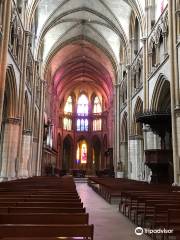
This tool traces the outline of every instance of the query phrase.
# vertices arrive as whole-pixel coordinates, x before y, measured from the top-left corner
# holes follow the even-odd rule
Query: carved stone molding
[[[30,136],[32,135],[32,130],[30,129],[24,129],[23,131],[23,135]]]
[[[21,123],[21,118],[7,118],[4,122],[4,123],[9,124],[20,125]]]
[[[130,135],[129,138],[129,140],[143,140],[143,136],[139,135]]]

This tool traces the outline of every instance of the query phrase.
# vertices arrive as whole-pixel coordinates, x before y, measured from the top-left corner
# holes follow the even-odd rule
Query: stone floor
[[[135,234],[135,230],[136,226],[134,225],[125,217],[119,212],[118,211],[118,206],[116,205],[111,205],[108,203],[91,189],[87,184],[88,183],[76,183],[77,189],[78,192],[90,217],[89,222],[94,224],[95,227],[94,232],[94,240],[150,240],[150,238],[145,235],[140,236],[136,236]]]

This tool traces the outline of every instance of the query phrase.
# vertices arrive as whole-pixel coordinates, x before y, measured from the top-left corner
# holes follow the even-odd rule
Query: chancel
[[[180,239],[180,85],[180,0],[6,0],[0,0],[0,194],[0,239],[19,240],[34,239],[52,240],[57,238],[106,240],[135,239]],[[166,229],[168,233],[156,232],[152,229]],[[110,205],[116,205],[116,213]],[[43,213],[49,221],[42,218]],[[151,231],[143,231],[148,227]],[[137,226],[142,228],[134,231]],[[85,205],[80,203],[80,197]],[[20,221],[18,215],[23,216]],[[130,219],[125,220],[124,215]]]

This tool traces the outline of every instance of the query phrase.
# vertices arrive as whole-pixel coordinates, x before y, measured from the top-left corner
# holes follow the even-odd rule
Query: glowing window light
[[[93,109],[93,113],[101,113],[102,111],[102,107],[100,101],[100,100],[97,96],[94,98]]]
[[[77,145],[76,156],[76,163],[79,164],[86,164],[87,162],[87,144],[85,140],[80,140],[82,141],[79,141]]]
[[[87,144],[85,143],[83,143],[81,147],[81,163],[83,164],[87,163]]]
[[[88,98],[83,94],[79,97],[77,107],[77,114],[80,116],[87,116],[88,114]]]
[[[72,98],[70,95],[67,100],[64,108],[64,112],[65,114],[68,113],[72,113]]]

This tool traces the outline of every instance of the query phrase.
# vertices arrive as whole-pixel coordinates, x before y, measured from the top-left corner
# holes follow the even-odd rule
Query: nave
[[[97,240],[150,240],[150,239],[147,235],[137,236],[135,234],[135,230],[136,226],[133,224],[125,217],[118,211],[118,204],[115,204],[111,205],[108,203],[101,197],[96,193],[85,183],[76,183],[76,187],[80,197],[89,214],[89,220],[91,224],[94,224],[94,239]]]

